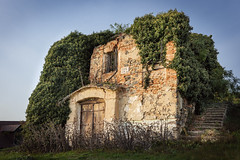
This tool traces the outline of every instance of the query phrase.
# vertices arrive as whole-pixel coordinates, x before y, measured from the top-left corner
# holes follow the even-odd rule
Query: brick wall
[[[90,73],[89,78],[92,84],[104,84],[115,85],[120,88],[120,92],[118,92],[118,116],[123,119],[131,120],[137,122],[151,123],[151,122],[163,120],[167,123],[169,130],[173,131],[175,137],[179,134],[181,127],[185,125],[186,116],[182,118],[189,113],[178,111],[187,106],[188,105],[183,105],[183,101],[180,95],[177,91],[177,74],[175,70],[158,65],[154,65],[154,71],[150,66],[149,70],[151,71],[150,78],[150,84],[148,88],[144,89],[143,83],[146,70],[141,63],[141,58],[138,53],[140,53],[133,39],[130,35],[122,34],[119,37],[105,45],[99,46],[94,49],[91,59]],[[114,52],[117,53],[117,70],[106,73],[107,54],[110,54]],[[173,60],[176,49],[173,42],[169,42],[166,46],[167,50],[166,58],[168,65]]]

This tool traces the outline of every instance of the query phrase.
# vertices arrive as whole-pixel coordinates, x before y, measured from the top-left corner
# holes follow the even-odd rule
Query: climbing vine
[[[90,35],[85,35],[76,31],[71,33],[67,36],[60,40],[54,43],[51,47],[45,59],[45,63],[43,67],[43,71],[41,73],[40,80],[29,99],[29,102],[26,113],[27,113],[27,123],[34,124],[42,124],[47,122],[52,121],[59,124],[65,124],[65,123],[70,112],[70,110],[67,103],[63,103],[60,107],[58,102],[66,96],[82,86],[88,84],[88,79],[90,64],[90,60],[94,47],[105,43],[109,41],[114,34],[109,30],[98,33],[94,33]]]
[[[176,47],[175,58],[169,67],[170,67],[176,70],[178,75],[178,90],[184,98],[185,97],[190,102],[195,102],[199,106],[200,106],[209,99],[214,98],[213,96],[219,86],[216,82],[217,78],[220,82],[223,78],[223,69],[217,61],[217,55],[218,53],[214,47],[214,43],[210,36],[203,35],[201,34],[191,33],[192,28],[189,24],[189,18],[183,12],[179,12],[176,10],[171,10],[166,13],[162,13],[155,16],[151,14],[148,14],[142,17],[137,17],[129,30],[130,33],[136,41],[137,45],[140,50],[141,61],[146,70],[151,65],[158,63],[166,66],[165,59],[167,42],[173,41]],[[145,79],[145,89],[149,83],[149,74],[146,74]]]
[[[136,39],[136,42],[140,50],[140,54],[142,59],[142,63],[146,65],[149,64],[162,63],[162,65],[165,61],[166,47],[166,43],[170,41],[174,41],[179,46],[186,42],[192,28],[189,24],[189,17],[185,16],[183,12],[179,12],[170,10],[168,13],[159,14],[156,16],[149,14],[142,17],[137,17],[134,22],[130,29],[130,34],[132,34],[134,39]]]
[[[189,18],[182,12],[175,10],[171,10],[166,13],[156,15],[148,14],[142,17],[137,17],[131,27],[127,28],[129,26],[115,24],[114,28],[116,33],[123,31],[130,33],[136,41],[137,45],[140,50],[141,61],[146,70],[145,79],[145,89],[149,85],[151,72],[148,67],[157,63],[165,66],[166,45],[168,41],[173,41],[176,47],[175,57],[172,63],[167,66],[176,70],[178,75],[178,91],[190,102],[194,102],[199,106],[209,99],[213,99],[215,95],[224,89],[223,75],[224,71],[220,64],[218,63],[217,58],[218,53],[214,47],[214,43],[211,37],[201,34],[191,33],[192,28],[189,24]],[[58,106],[58,102],[66,96],[82,86],[88,84],[88,79],[90,64],[90,58],[94,48],[111,40],[115,33],[107,30],[99,33],[94,33],[90,35],[85,35],[78,32],[73,32],[64,38],[54,43],[50,49],[45,59],[45,63],[40,78],[40,80],[29,99],[29,103],[27,109],[27,123],[36,124],[41,124],[49,121],[53,121],[60,124],[65,124],[70,111],[67,103],[60,107]]]

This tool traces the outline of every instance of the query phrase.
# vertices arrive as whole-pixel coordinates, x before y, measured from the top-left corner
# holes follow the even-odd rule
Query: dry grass
[[[31,152],[40,152],[44,153],[51,152],[59,152],[68,151],[72,149],[86,149],[90,150],[99,149],[106,149],[129,150],[134,150],[141,149],[148,150],[155,144],[160,141],[166,140],[171,137],[171,133],[166,129],[168,128],[165,123],[161,122],[162,121],[149,124],[134,123],[134,122],[120,120],[113,123],[105,123],[105,130],[100,132],[101,131],[95,131],[94,133],[88,132],[81,133],[79,130],[75,130],[69,137],[66,133],[66,129],[59,125],[54,125],[53,123],[49,123],[41,126],[29,126],[27,134],[23,140],[23,142],[21,146],[21,150]]]

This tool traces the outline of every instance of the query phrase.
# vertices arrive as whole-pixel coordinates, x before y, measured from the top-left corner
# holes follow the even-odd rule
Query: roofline
[[[0,121],[0,125],[20,125],[26,122],[24,121]]]

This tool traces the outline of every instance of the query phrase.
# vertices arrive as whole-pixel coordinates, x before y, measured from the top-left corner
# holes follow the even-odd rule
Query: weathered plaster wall
[[[90,99],[93,98],[103,99],[105,104],[105,115],[104,120],[108,122],[112,122],[113,119],[118,118],[119,112],[118,108],[117,89],[111,89],[101,86],[103,87],[98,87],[93,85],[90,85],[83,87],[76,91],[71,94],[70,99],[70,103],[69,105],[71,112],[69,116],[69,118],[66,125],[68,126],[68,128],[74,129],[74,127],[78,126],[79,128],[80,124],[80,117],[81,109],[80,102],[82,102]]]
[[[141,58],[138,53],[139,51],[131,36],[127,35],[123,35],[117,39],[95,49],[92,56],[90,72],[90,81],[93,83],[107,83],[105,82],[116,84],[122,86],[122,91],[118,93],[119,111],[119,118],[140,122],[144,122],[149,123],[153,122],[157,120],[166,120],[168,123],[168,127],[172,130],[177,130],[177,109],[178,105],[177,82],[177,75],[175,70],[166,68],[162,66],[155,66],[156,71],[149,68],[151,71],[150,79],[151,79],[149,87],[146,89],[144,89],[143,84],[144,75],[146,74],[146,70],[142,66],[141,62]],[[112,50],[117,49],[118,53],[118,70],[105,74],[103,65],[104,63],[104,54],[114,51]],[[173,60],[176,49],[173,42],[169,42],[167,45],[167,53],[166,58],[169,63]]]
[[[191,107],[184,102],[177,90],[177,74],[175,70],[158,65],[154,65],[154,69],[148,68],[151,72],[150,77],[150,86],[145,90],[143,85],[146,72],[141,63],[141,58],[139,55],[139,51],[134,40],[131,36],[123,34],[114,40],[104,45],[96,47],[93,52],[91,59],[90,72],[89,79],[92,85],[80,89],[72,94],[70,100],[70,104],[71,114],[67,124],[73,124],[78,116],[79,101],[83,101],[88,98],[95,97],[104,99],[106,104],[105,121],[110,121],[115,118],[119,118],[146,124],[159,121],[165,121],[168,129],[173,133],[173,136],[177,137],[182,128],[185,124],[189,111],[185,107]],[[116,70],[105,74],[105,69],[106,57],[108,53],[114,52],[117,51],[118,66]],[[173,60],[176,49],[173,42],[169,42],[166,46],[167,50],[166,59],[168,64]],[[104,84],[110,86],[116,86],[117,90],[101,87]]]

